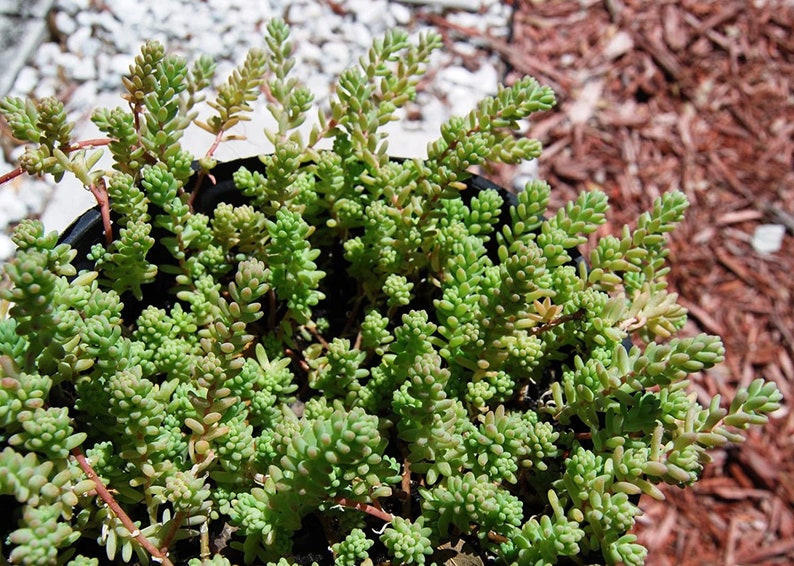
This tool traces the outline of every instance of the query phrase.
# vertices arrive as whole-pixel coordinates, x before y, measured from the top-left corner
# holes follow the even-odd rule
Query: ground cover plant
[[[689,376],[722,361],[724,350],[718,336],[677,337],[687,314],[666,287],[666,236],[682,218],[688,203],[681,192],[668,192],[621,233],[602,237],[586,259],[577,250],[606,219],[607,195],[591,190],[557,211],[547,211],[550,186],[534,180],[515,196],[492,188],[469,173],[472,167],[493,162],[512,163],[541,156],[538,141],[516,135],[521,120],[554,106],[553,91],[526,77],[445,124],[424,159],[392,160],[382,129],[411,98],[439,38],[431,33],[412,40],[399,29],[376,41],[360,65],[342,73],[328,108],[314,109],[311,93],[289,76],[293,62],[287,25],[276,19],[267,25],[266,49],[254,50],[210,100],[211,116],[199,119],[195,111],[213,77],[214,64],[204,57],[191,65],[154,41],[144,46],[124,81],[126,108],[96,110],[92,118],[108,138],[76,142],[61,102],[6,98],[0,107],[14,137],[30,143],[15,174],[76,175],[98,200],[96,240],[64,242],[33,220],[21,223],[13,236],[19,252],[6,266],[0,331],[0,495],[13,511],[4,520],[4,556],[19,564],[146,562],[205,564],[318,562],[419,564],[451,561],[463,555],[510,564],[553,564],[565,559],[641,564],[646,552],[631,533],[640,493],[660,498],[659,482],[687,486],[697,481],[712,447],[741,440],[743,428],[764,423],[781,399],[774,384],[758,380],[729,401],[715,397],[704,404],[687,390]],[[212,154],[263,95],[277,126],[266,132],[274,150],[227,172]],[[179,142],[192,123],[216,136],[204,156],[190,155]],[[113,155],[112,171],[96,167],[102,150]]]

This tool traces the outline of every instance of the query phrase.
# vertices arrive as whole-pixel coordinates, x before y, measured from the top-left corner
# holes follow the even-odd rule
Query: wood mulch
[[[661,1],[619,0],[536,1],[516,0],[511,41],[494,38],[435,19],[445,35],[475,37],[484,49],[499,54],[508,69],[507,81],[528,74],[553,87],[558,97],[558,108],[537,118],[528,133],[545,143],[539,173],[551,183],[557,205],[594,186],[606,191],[612,203],[610,232],[634,220],[665,190],[682,189],[692,202],[684,224],[672,235],[670,283],[691,315],[685,333],[706,332],[722,336],[727,350],[726,363],[693,379],[693,389],[704,395],[720,394],[725,398],[757,377],[774,380],[789,401],[794,380],[794,312],[792,298],[794,207],[794,3],[784,0]],[[794,564],[794,415],[785,406],[765,428],[751,431],[746,443],[716,452],[701,481],[690,489],[667,488],[665,503],[642,499],[644,514],[634,531],[650,550],[647,564]],[[750,243],[756,227],[776,223],[787,227],[781,251],[767,255],[756,252]],[[510,171],[501,170],[502,180],[509,180]]]

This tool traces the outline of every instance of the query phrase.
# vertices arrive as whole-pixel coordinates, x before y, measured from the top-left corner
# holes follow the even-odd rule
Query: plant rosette
[[[401,564],[454,563],[552,564],[568,559],[641,564],[647,553],[632,533],[640,493],[662,499],[659,483],[687,486],[697,481],[713,447],[742,440],[744,428],[765,423],[782,399],[774,384],[757,380],[725,404],[718,396],[703,404],[688,388],[689,380],[723,359],[723,345],[715,336],[678,337],[687,315],[666,285],[666,236],[682,218],[688,202],[682,192],[668,192],[620,234],[600,237],[582,262],[578,250],[606,219],[607,197],[596,189],[550,214],[548,184],[534,180],[509,200],[469,171],[490,162],[515,163],[540,156],[540,142],[515,135],[521,121],[555,103],[551,90],[526,77],[445,124],[424,159],[390,160],[383,127],[410,100],[440,38],[431,33],[412,40],[398,29],[377,40],[358,66],[342,73],[328,108],[318,110],[314,127],[302,128],[313,106],[311,93],[288,74],[293,65],[287,25],[275,19],[267,25],[266,49],[254,49],[208,103],[213,115],[200,121],[195,110],[213,79],[214,63],[205,57],[190,65],[155,42],[146,43],[124,80],[126,108],[99,109],[91,117],[107,138],[76,142],[60,101],[5,98],[0,108],[14,137],[28,143],[17,170],[7,175],[76,175],[99,203],[63,240],[34,220],[22,221],[13,236],[18,252],[4,267],[0,329],[0,495],[8,511],[0,521],[4,558],[16,564],[184,563],[188,564],[277,563]],[[276,126],[266,132],[274,151],[248,162],[218,165],[212,155],[263,92]],[[197,160],[179,142],[192,123],[215,135],[215,143]],[[103,147],[114,157],[111,171],[96,167]]]

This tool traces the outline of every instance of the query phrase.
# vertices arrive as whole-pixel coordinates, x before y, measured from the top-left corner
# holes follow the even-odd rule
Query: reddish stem
[[[192,208],[194,200],[197,196],[198,190],[207,174],[207,172],[202,169],[198,173],[196,182],[189,196],[188,205]],[[224,134],[226,130],[222,129],[217,133],[212,144],[205,154],[204,158],[211,158],[221,142]],[[215,179],[211,174],[209,177],[213,184],[215,184]]]
[[[66,153],[80,149],[84,148],[93,147],[98,147],[108,145],[116,140],[109,138],[96,138],[92,139],[84,140],[67,145],[62,148],[62,152]]]
[[[129,532],[138,542],[155,560],[159,561],[165,566],[173,566],[172,562],[168,559],[167,553],[159,549],[143,535],[137,527],[116,501],[93,469],[80,448],[77,447],[71,450],[73,455],[76,459],[81,468],[89,479],[93,480],[96,488],[96,492]]]
[[[205,154],[205,158],[210,158],[214,153],[221,142],[225,131],[223,128],[217,134],[212,144]]]
[[[64,146],[61,148],[64,153],[68,153],[80,149],[90,147],[95,147],[109,145],[113,140],[109,138],[99,138],[95,139],[85,140]],[[20,167],[18,167],[13,170],[1,176],[0,177],[0,185],[1,185],[21,175],[26,172]]]
[[[160,551],[163,555],[167,555],[167,551],[178,531],[186,515],[183,511],[179,511],[175,516],[173,520],[172,525],[168,533],[162,542],[161,546]]]
[[[24,172],[21,167],[17,167],[17,168],[1,176],[0,177],[0,185],[1,185],[17,177],[22,175]]]
[[[378,518],[386,522],[391,522],[394,518],[394,516],[372,505],[365,503],[351,501],[343,497],[334,500],[336,503],[345,507],[356,509],[363,512]]]
[[[403,491],[408,497],[403,502],[403,510],[404,516],[410,518],[411,498],[410,499],[411,489],[411,481],[410,460],[405,457],[404,462],[403,471],[401,479],[401,487]]]
[[[309,333],[313,335],[323,347],[326,351],[329,347],[329,344],[319,332],[316,327],[317,326],[311,325],[307,325],[303,327],[309,331]]]
[[[100,207],[100,210],[103,222],[105,238],[108,245],[112,244],[113,238],[110,214],[110,209],[109,196],[104,182],[101,178],[98,183],[89,186],[89,189]]]
[[[585,309],[580,309],[573,313],[561,316],[542,325],[531,329],[530,332],[534,337],[549,330],[564,323],[572,321],[579,321],[583,319],[586,313]]]

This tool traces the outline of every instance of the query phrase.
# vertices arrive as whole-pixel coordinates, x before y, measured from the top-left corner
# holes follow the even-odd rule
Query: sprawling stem
[[[144,536],[114,498],[92,467],[85,456],[80,447],[76,447],[72,450],[72,454],[76,459],[79,465],[89,479],[93,480],[97,493],[107,506],[118,518],[129,532],[138,542],[155,560],[160,562],[165,566],[174,566],[167,555],[167,551],[158,549],[155,545]]]
[[[338,504],[344,507],[353,508],[378,518],[386,522],[391,522],[394,518],[394,516],[372,505],[366,503],[351,501],[343,497],[333,500]]]

